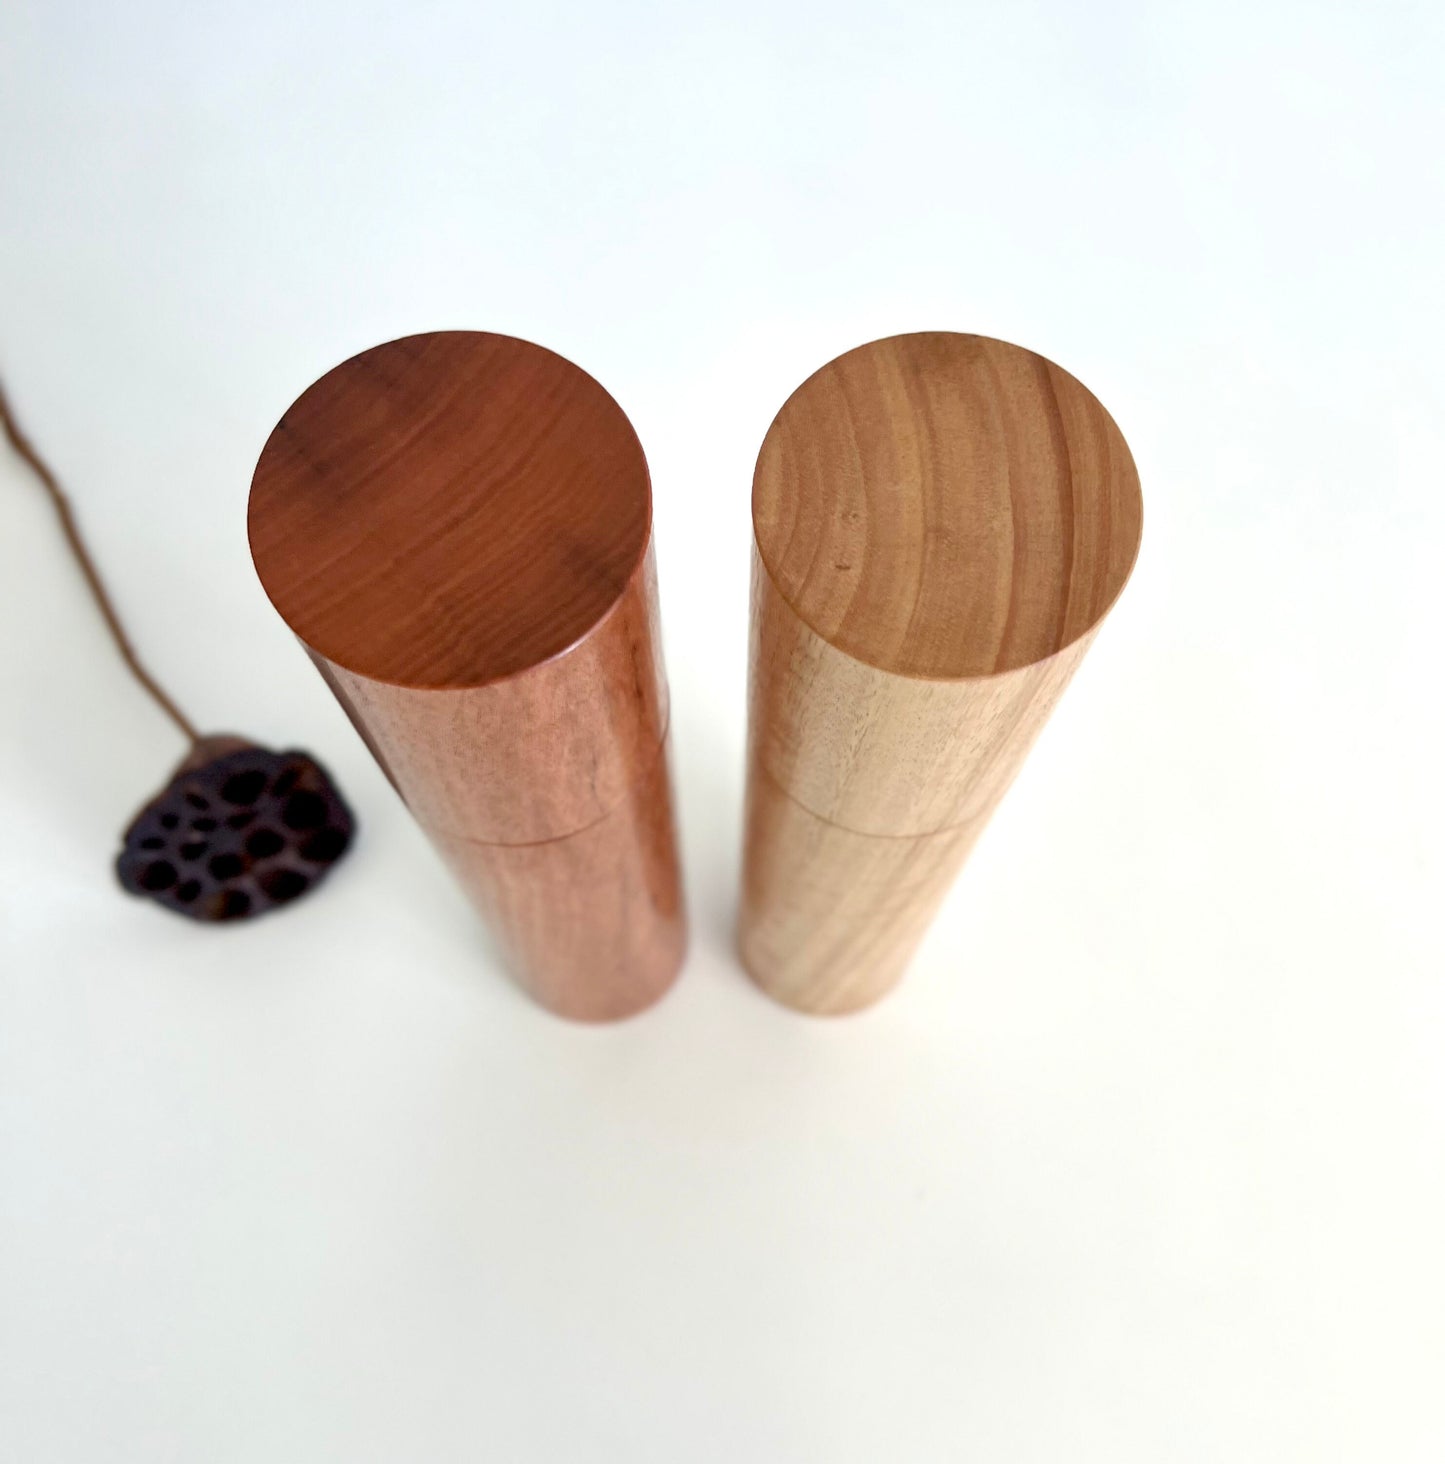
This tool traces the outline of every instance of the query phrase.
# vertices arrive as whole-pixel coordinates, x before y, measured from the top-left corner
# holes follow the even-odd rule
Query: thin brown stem
[[[50,469],[20,429],[0,385],[0,424],[13,449],[30,466],[52,500],[68,545],[84,576],[92,595],[122,657],[135,679],[192,744],[199,741],[198,731],[142,664],[113,605],[106,587],[84,543],[68,500]]]

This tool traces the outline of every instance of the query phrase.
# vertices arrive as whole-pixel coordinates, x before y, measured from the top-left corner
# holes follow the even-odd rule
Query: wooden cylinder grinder
[[[248,534],[259,578],[384,771],[489,924],[522,986],[552,1012],[584,1021],[623,1018],[656,1000],[676,978],[686,942],[667,757],[668,696],[660,646],[648,466],[623,410],[594,379],[559,355],[518,339],[480,332],[440,332],[394,340],[345,361],[306,390],[281,419],[262,451],[250,494]]]
[[[844,1013],[872,1003],[895,984],[967,853],[1009,785],[1128,577],[1139,547],[1142,513],[1138,475],[1125,441],[1107,411],[1074,377],[1031,351],[979,336],[933,332],[891,337],[850,351],[813,374],[786,402],[766,435],[755,473],[749,760],[740,944],[744,964],[763,989],[785,1003],[813,1013]]]

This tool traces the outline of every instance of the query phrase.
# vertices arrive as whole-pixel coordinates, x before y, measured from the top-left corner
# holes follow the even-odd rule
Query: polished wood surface
[[[686,929],[674,827],[667,749],[658,750],[652,766],[611,814],[574,835],[532,843],[502,844],[435,834],[433,841],[477,907],[513,969],[527,973],[527,988],[545,1007],[576,1020],[599,1021],[625,1016],[652,1003],[669,989],[685,955]]]
[[[945,893],[981,830],[983,820],[926,836],[891,838],[857,833],[814,815],[778,786],[764,766],[754,763],[748,780],[746,814],[748,835],[742,895],[741,952],[745,966],[767,993],[787,1005],[816,1014],[845,1014],[871,1005],[898,982]]]
[[[595,381],[551,351],[503,336],[450,332],[393,342],[347,361],[306,391],[271,435],[257,469],[249,508],[253,555],[263,584],[389,778],[496,933],[521,984],[549,1009],[583,1021],[624,1017],[656,1000],[676,976],[686,943],[667,764],[668,696],[660,648],[648,467],[625,414]]]
[[[811,376],[790,398],[767,432],[755,473],[753,508],[757,549],[781,595],[805,623],[835,648],[870,666],[898,676],[952,680],[1019,669],[1054,654],[1096,625],[1125,583],[1137,549],[1141,511],[1137,473],[1119,429],[1096,399],[1070,374],[1033,352],[979,336],[934,332],[893,337],[850,351]]]
[[[413,689],[368,679],[311,653],[324,678],[417,818],[429,829],[499,842],[520,843],[560,837],[588,827],[619,805],[653,761],[669,727],[669,699],[661,652],[654,558],[650,549],[608,615],[571,650],[522,674],[450,694],[420,695]]]
[[[958,868],[1008,787],[1131,572],[1141,538],[1142,504],[1133,458],[1108,413],[1076,379],[1036,354],[987,338],[938,332],[892,338],[853,350],[814,374],[787,402],[767,433],[755,474],[748,809],[740,935],[743,962],[765,990],[802,1010],[841,1013],[869,1004],[895,984]]]
[[[532,668],[570,648],[610,610],[638,569],[650,539],[651,501],[647,465],[634,430],[615,402],[595,380],[555,353],[515,338],[476,332],[441,332],[396,340],[361,353],[324,375],[289,408],[265,446],[253,478],[250,508],[250,544],[263,585],[296,634],[317,654],[368,679],[412,687],[474,688]]]

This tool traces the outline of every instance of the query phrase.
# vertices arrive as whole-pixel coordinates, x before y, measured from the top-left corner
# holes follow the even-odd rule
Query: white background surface
[[[0,52],[0,368],[24,419],[69,486],[143,649],[201,723],[320,754],[360,811],[364,836],[325,892],[254,928],[197,929],[118,893],[108,869],[118,832],[182,749],[112,656],[39,492],[11,460],[0,462],[0,1449],[6,1461],[1008,1461],[1429,1461],[1445,1457],[1445,947],[1441,934],[1442,273],[1445,34],[1436,5],[1023,5],[173,5],[3,1]],[[595,373],[630,413],[650,456],[694,945],[684,978],[661,1007],[617,1029],[576,1030],[533,1010],[500,976],[477,926],[257,586],[242,525],[250,470],[270,426],[303,385],[379,339],[440,327],[492,328],[542,341]],[[1085,380],[1124,426],[1145,481],[1145,544],[1136,577],[897,995],[863,1018],[820,1024],[773,1007],[746,982],[730,952],[741,802],[749,474],[770,415],[812,368],[869,337],[931,326],[993,333],[1045,352]]]

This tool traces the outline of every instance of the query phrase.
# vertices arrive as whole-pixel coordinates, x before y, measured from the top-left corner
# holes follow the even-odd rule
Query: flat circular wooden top
[[[368,678],[420,689],[481,686],[544,662],[578,642],[614,605],[645,555],[651,524],[650,482],[643,451],[625,414],[598,382],[556,353],[511,337],[475,332],[441,332],[398,339],[344,361],[305,391],[281,419],[262,451],[249,496],[249,533],[253,558],[266,592],[299,639],[327,660]]]
[[[853,658],[897,675],[938,679],[970,678],[1016,669],[1056,653],[1095,626],[1122,589],[1137,554],[1143,520],[1137,470],[1118,427],[1089,391],[1060,367],[1022,348],[980,336],[931,332],[892,337],[851,350],[814,373],[786,402],[765,436],[754,478],[753,511],[757,549],[780,594],[811,629]]]

